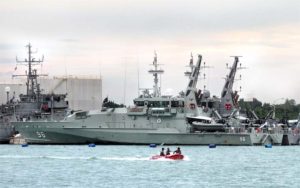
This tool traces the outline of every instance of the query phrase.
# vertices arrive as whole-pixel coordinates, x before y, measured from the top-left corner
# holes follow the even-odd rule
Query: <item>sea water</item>
[[[151,156],[158,154],[162,147],[169,148],[174,151],[177,146],[160,146],[153,148],[146,146],[136,146],[96,145],[96,147],[89,147],[85,145],[76,146],[72,145],[61,145],[57,146],[45,145],[30,145],[26,148],[19,145],[0,145],[0,188],[11,187],[127,187],[132,188],[147,187],[186,187],[264,187],[300,187],[300,146],[278,146],[271,148],[266,148],[262,146],[235,147],[223,146],[218,146],[212,149],[207,146],[180,146],[185,157],[183,161],[161,160],[150,160]]]

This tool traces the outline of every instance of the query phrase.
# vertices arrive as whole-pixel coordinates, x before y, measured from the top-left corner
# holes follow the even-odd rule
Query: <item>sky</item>
[[[142,88],[151,88],[153,84],[153,77],[147,72],[151,67],[155,50],[158,57],[158,61],[165,72],[162,76],[162,93],[170,93],[174,95],[186,88],[188,82],[183,73],[187,68],[191,52],[196,57],[201,54],[206,65],[211,67],[202,71],[201,75],[206,75],[206,79],[200,79],[198,83],[199,90],[205,85],[212,95],[220,96],[224,80],[229,71],[226,64],[230,66],[233,62],[232,56],[241,56],[240,61],[242,66],[247,68],[239,71],[237,77],[241,74],[241,80],[235,83],[234,88],[238,90],[242,87],[240,94],[241,98],[250,99],[254,97],[264,102],[275,103],[283,102],[283,98],[294,99],[300,104],[300,1],[296,0],[206,0],[114,0],[104,1],[93,0],[89,1],[79,0],[1,0],[0,5],[1,16],[0,21],[0,75],[1,79],[11,78],[12,74],[25,72],[20,66],[14,72],[16,55],[19,59],[26,58],[25,45],[31,42],[33,49],[37,49],[36,58],[45,55],[45,61],[40,69],[51,76],[60,76],[69,75],[101,77],[103,81],[103,97],[108,96],[111,100],[129,105],[138,94],[138,85]]]

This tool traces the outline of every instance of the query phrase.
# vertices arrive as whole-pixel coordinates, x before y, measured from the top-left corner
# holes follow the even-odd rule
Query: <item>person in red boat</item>
[[[165,156],[164,149],[163,147],[160,153],[160,156]]]
[[[181,154],[181,150],[180,147],[177,147],[177,148],[174,152],[173,154]]]
[[[170,155],[170,151],[171,152],[169,148],[167,148],[166,153],[166,155]]]
[[[176,152],[175,150],[173,154],[172,155],[170,150],[168,147],[165,154],[164,150],[165,152],[165,150],[163,147],[161,150],[160,155],[155,155],[150,158],[152,160],[164,159],[175,160],[183,160],[184,156],[181,153],[181,151],[179,147],[177,147]]]

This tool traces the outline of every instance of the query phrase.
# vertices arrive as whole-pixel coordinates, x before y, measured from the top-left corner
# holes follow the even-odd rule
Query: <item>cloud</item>
[[[65,38],[67,39],[63,39],[59,40],[59,41],[67,43],[77,43],[81,41],[77,39]]]
[[[40,4],[39,1],[29,1],[20,6],[20,2],[13,1],[9,3],[5,2],[5,6],[1,6],[1,14],[0,23],[7,25],[2,32],[16,32],[30,36],[34,35],[42,37],[48,36],[83,37],[100,35],[136,37],[153,36],[169,37],[172,36],[184,35],[188,32],[196,36],[205,33],[217,33],[221,31],[244,30],[254,30],[275,25],[288,24],[299,24],[300,16],[300,2],[291,0],[287,2],[283,1],[273,1],[269,0],[263,1],[245,1],[231,0],[219,1],[215,0],[209,1],[198,1],[194,0],[186,1],[176,1],[165,0],[156,2],[150,1],[95,1],[88,3],[81,1],[72,2],[65,0],[61,1],[50,1]],[[19,6],[14,6],[17,2]]]
[[[15,46],[11,44],[4,43],[0,43],[0,50],[9,50],[14,48]]]
[[[17,54],[19,58],[28,56],[23,48],[29,41],[45,55],[44,70],[52,74],[64,75],[66,71],[70,74],[98,75],[101,71],[104,78],[103,92],[121,101],[123,92],[119,91],[124,83],[124,64],[127,64],[127,81],[127,91],[126,98],[130,99],[136,95],[137,75],[137,63],[140,67],[140,81],[141,87],[152,87],[153,78],[146,73],[153,58],[153,51],[157,50],[160,62],[164,65],[165,72],[162,84],[163,88],[171,88],[176,92],[185,89],[187,80],[183,75],[184,67],[188,62],[190,52],[201,53],[208,65],[216,67],[207,71],[206,83],[212,94],[219,94],[224,83],[222,79],[227,73],[225,63],[232,63],[231,55],[242,55],[241,62],[249,68],[244,74],[243,96],[251,95],[260,96],[267,100],[280,97],[275,95],[287,95],[300,101],[293,88],[298,88],[299,77],[287,77],[292,74],[297,75],[300,44],[300,1],[294,0],[287,1],[275,0],[226,0],[222,1],[216,0],[205,1],[193,0],[184,1],[174,0],[159,0],[147,1],[133,0],[91,1],[87,2],[82,0],[60,0],[46,1],[30,0],[23,2],[16,0],[9,1],[0,1],[0,9],[1,13],[0,22],[1,26],[0,35],[0,64],[9,61],[15,63],[14,59]],[[279,83],[282,89],[271,87]],[[199,87],[203,87],[203,81],[199,81]],[[282,72],[288,75],[283,77]],[[268,87],[267,91],[263,90]]]
[[[5,64],[10,65],[8,66],[13,66],[11,64],[15,63],[15,59],[13,58],[4,57],[0,57],[0,64],[4,65]]]

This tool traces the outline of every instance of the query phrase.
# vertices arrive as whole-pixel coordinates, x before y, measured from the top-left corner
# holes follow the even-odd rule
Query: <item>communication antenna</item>
[[[127,62],[125,59],[124,68],[124,93],[123,94],[124,98],[123,101],[124,99],[123,103],[125,106],[126,96],[126,90],[127,76]]]
[[[67,94],[68,92],[68,82],[67,84],[68,80],[68,76],[67,69],[66,57],[64,54],[64,58],[65,72],[66,84],[65,85],[66,89],[65,87],[66,91]]]
[[[210,68],[214,68],[211,66],[207,66],[205,61],[203,64],[203,66],[199,67],[202,69],[203,75],[203,76],[199,78],[201,79],[205,82],[202,82],[204,83],[203,87],[204,91],[206,90],[206,86],[205,81],[206,81],[207,77],[206,73],[206,69]]]
[[[137,74],[138,80],[136,81],[138,81],[137,85],[138,83],[138,87],[137,90],[138,88],[137,93],[138,95],[137,96],[139,97],[140,86],[140,82],[139,69],[139,58],[137,58]]]
[[[246,69],[246,67],[242,67],[242,63],[238,64],[237,63],[235,70],[236,73],[238,70]],[[242,79],[242,74],[239,74],[239,78],[235,78],[233,81],[233,83],[239,81],[243,80]],[[230,67],[228,63],[226,63],[226,68],[231,70],[233,68],[231,65]],[[238,62],[239,58],[238,60],[239,57],[244,57],[242,56],[231,56],[229,57],[238,58],[236,59]],[[239,85],[239,89],[240,93],[242,91],[242,87],[240,86]],[[223,79],[227,80],[229,77],[229,75],[226,75],[226,78]]]
[[[103,86],[102,73],[102,61],[100,56],[99,67],[100,80],[101,84],[101,94],[100,98],[101,96],[101,102],[100,100],[101,104],[103,102],[102,98],[103,94],[103,88],[102,90]]]
[[[247,69],[247,67],[242,66],[242,62],[241,64],[240,62],[237,68],[237,71],[245,69]],[[240,72],[239,76],[240,77],[234,80],[236,81],[242,81],[242,75]],[[239,88],[239,92],[242,92],[242,87],[240,84]],[[238,57],[236,58],[242,57],[244,56],[230,56],[235,58]]]
[[[186,76],[190,79],[192,73],[195,67],[193,60],[193,55],[191,52],[190,62],[189,60],[189,65],[185,66],[188,67],[190,70],[185,71],[184,74]],[[201,69],[199,70],[202,70],[203,76],[198,77],[198,80],[206,80],[206,76],[205,69],[209,68],[213,68],[212,66],[208,66],[207,67],[206,62],[202,63],[205,64],[199,68]],[[204,90],[206,89],[206,85],[204,83],[203,88],[204,86]],[[199,75],[202,72],[200,71]]]
[[[189,67],[190,70],[185,71],[184,74],[186,76],[190,79],[191,73],[192,73],[194,68],[195,68],[195,65],[193,63],[193,55],[191,51],[191,57],[190,58],[189,65],[185,66],[188,67]]]

